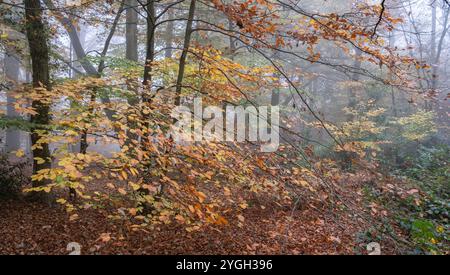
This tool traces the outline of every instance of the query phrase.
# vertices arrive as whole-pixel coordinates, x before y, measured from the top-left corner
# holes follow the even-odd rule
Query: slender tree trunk
[[[79,21],[77,18],[73,17],[72,20],[76,22],[79,27],[76,29],[77,35],[79,38],[81,47],[84,49],[86,41],[86,27],[85,23]],[[80,53],[80,51],[77,51],[73,57],[75,58],[73,66],[77,70],[73,70],[72,74],[74,78],[77,78],[83,76],[76,71],[83,72],[83,68],[80,61],[86,58],[85,56],[78,56],[77,52]]]
[[[434,90],[437,92],[436,97],[437,100],[435,108],[436,108],[438,119],[438,121],[447,126],[449,120],[447,111],[449,106],[448,100],[446,100],[447,94],[444,89],[438,89],[440,85],[440,76],[438,68],[442,69],[441,62],[441,58],[444,42],[447,34],[450,27],[449,22],[450,11],[450,7],[448,7],[444,9],[443,20],[443,24],[442,22],[443,29],[438,42],[435,60],[435,67],[433,67],[433,75],[435,75],[434,82],[435,80],[434,86]],[[448,67],[444,65],[444,70],[441,75],[447,75],[445,69]],[[445,132],[444,134],[441,136],[445,136]]]
[[[440,64],[442,51],[445,38],[450,27],[448,24],[450,12],[450,8],[447,8],[444,13],[443,18],[443,29],[438,42],[436,46],[435,44],[436,49],[434,59],[434,65],[432,68],[433,81],[433,85],[432,89],[435,90],[438,88],[439,79],[439,75],[438,71]]]
[[[131,61],[138,62],[138,30],[137,26],[138,22],[138,15],[136,10],[138,5],[137,0],[127,0],[126,5],[126,58]]]
[[[277,87],[272,90],[271,99],[271,105],[274,106],[279,106],[280,104],[280,91],[279,87]]]
[[[165,36],[165,58],[172,58],[173,51],[172,46],[173,48],[174,28],[174,11],[171,9],[169,9],[167,13],[168,13],[168,19],[166,31]]]
[[[70,18],[66,17],[58,11],[57,7],[53,3],[53,1],[49,0],[43,0],[47,7],[52,10],[52,12],[56,14],[58,19],[62,24],[66,30],[69,35],[69,37],[73,46],[73,49],[81,65],[86,72],[88,74],[92,76],[99,75],[96,69],[89,60],[86,59],[86,55],[76,28],[72,22]]]
[[[189,50],[190,46],[192,31],[192,26],[195,13],[196,1],[197,0],[191,0],[187,24],[186,27],[185,37],[183,49],[181,57],[180,56],[179,69],[178,76],[176,86],[176,92],[175,105],[180,105],[181,101],[182,84],[184,76],[185,67],[187,55]]]
[[[78,56],[75,52],[75,56],[72,54],[71,58],[74,58],[73,62],[71,62],[74,68],[75,69],[71,69],[71,74],[74,79],[79,78],[83,75],[77,72],[83,72],[83,68],[80,63],[80,59],[85,58]],[[83,48],[85,43],[86,37],[85,24],[78,22],[76,23],[80,26],[77,30],[77,34],[80,40],[80,43]],[[82,149],[81,150],[83,139],[83,135],[80,136],[80,141],[75,144],[71,144],[70,146],[70,150],[74,153],[79,153]],[[72,20],[77,21],[77,18],[73,17],[72,16]],[[70,44],[71,46],[71,51],[73,51],[72,44]],[[71,102],[72,105],[75,102]]]
[[[138,63],[138,14],[136,9],[138,8],[138,4],[137,0],[127,0],[126,5],[126,55],[126,59]],[[127,98],[128,104],[132,107],[139,103],[139,98],[137,95],[137,88],[134,84],[136,81],[136,79],[127,79],[127,89],[133,92],[133,95]],[[127,141],[127,145],[134,141],[138,141],[139,137],[138,135],[134,134],[129,130],[127,133],[128,140]],[[137,126],[132,121],[128,121],[128,125],[129,129],[133,129]]]
[[[152,74],[152,62],[154,61],[155,49],[155,42],[156,20],[156,16],[155,11],[154,0],[148,0],[146,7],[147,17],[146,19],[147,23],[147,47],[145,64],[144,73],[144,77],[143,84],[148,87],[151,88],[152,77],[151,72]],[[146,93],[144,93],[144,102],[149,102],[150,98],[149,91]]]
[[[156,21],[155,0],[147,0],[147,4],[143,7],[146,12],[147,31],[146,44],[147,47],[146,52],[146,57],[144,69],[143,82],[144,90],[142,94],[142,102],[145,104],[150,105],[152,100],[152,64],[154,60],[155,54],[155,39],[156,25]],[[145,122],[147,128],[149,128],[150,123],[149,119],[149,114],[142,112],[143,119]],[[144,142],[148,139],[149,135],[148,132],[144,134]]]
[[[136,10],[138,6],[136,5],[138,4],[136,0],[127,0],[126,7],[126,59],[137,63],[138,61],[138,14]],[[132,97],[128,98],[128,103],[131,105],[136,105],[139,101],[138,97]],[[128,82],[131,83],[127,85],[129,90],[132,91],[137,92],[133,84],[132,86],[133,79],[129,79]]]
[[[236,49],[236,39],[231,36],[229,36],[229,45],[230,59],[233,60],[234,60]],[[232,31],[234,27],[233,25],[233,21],[229,19],[228,20],[228,27],[230,31]]]
[[[105,62],[105,58],[107,54],[109,47],[111,41],[114,35],[117,25],[119,22],[121,15],[124,10],[124,4],[126,3],[122,2],[118,11],[115,18],[108,36],[105,42],[104,47],[101,53],[101,60],[99,63],[97,70],[98,74],[97,77],[100,77],[106,67]],[[81,135],[80,149],[80,153],[85,154],[89,145],[88,140],[89,128],[84,128]],[[89,114],[93,114],[94,108],[93,110],[93,105],[97,99],[97,95],[98,89],[95,88],[91,91],[89,111]]]
[[[354,63],[353,68],[355,71],[352,76],[351,79],[352,82],[358,82],[360,78],[360,76],[357,71],[361,69],[362,63],[360,59],[362,52],[358,49],[356,49],[356,54]],[[355,108],[357,104],[357,95],[355,87],[351,86],[349,90],[349,99],[347,107],[351,109]],[[349,114],[347,118],[347,121],[352,121],[353,119],[353,115]]]
[[[76,56],[80,58],[80,63],[83,68],[88,75],[94,77],[99,77],[102,75],[86,57],[87,56],[77,32],[76,28],[70,19],[71,18],[66,17],[57,9],[52,0],[42,0],[46,5],[56,16],[59,22],[63,25],[67,32],[71,41],[72,46]],[[106,115],[111,121],[115,121],[114,114],[115,116],[115,111],[110,109],[105,108]],[[100,98],[103,104],[110,104],[111,102],[110,98],[106,95],[102,95]],[[111,32],[114,33],[116,25],[114,25]]]
[[[397,117],[398,115],[396,103],[395,94],[395,88],[392,86],[390,87],[391,91],[391,96],[392,112],[394,117]],[[392,31],[389,34],[389,47],[394,48],[395,46],[395,39]],[[389,74],[389,80],[393,80],[393,75],[390,71]]]
[[[431,48],[431,59],[430,57],[432,70],[431,83],[431,88],[434,92],[437,86],[437,72],[436,55],[436,38],[437,18],[437,14],[436,16],[437,11],[436,4],[434,0],[432,4],[431,3],[432,8],[431,25],[432,25],[430,46]]]
[[[16,87],[19,82],[20,66],[20,62],[17,55],[11,51],[7,51],[4,59],[5,75],[8,81],[12,81],[12,91],[15,86]],[[15,129],[7,129],[6,134],[6,152],[11,152],[20,149],[20,131]],[[20,115],[15,111],[14,104],[16,101],[9,91],[7,97],[7,116],[11,118],[17,117]]]
[[[32,0],[24,0],[25,7],[26,29],[30,49],[30,53],[32,64],[32,69],[33,87],[38,88],[42,87],[48,90],[52,89],[51,88],[49,69],[49,54],[47,42],[46,31],[42,18],[42,9],[40,1]],[[33,163],[33,174],[36,174],[39,170],[51,168],[51,163],[49,147],[48,143],[43,143],[33,149],[33,157],[45,160],[45,163],[39,163],[34,158]],[[50,124],[49,106],[39,101],[33,101],[32,106],[38,114],[31,116],[31,122],[35,124],[44,126]],[[32,146],[38,145],[40,135],[34,131],[31,133]],[[34,187],[45,185],[47,181],[34,181],[33,184]]]

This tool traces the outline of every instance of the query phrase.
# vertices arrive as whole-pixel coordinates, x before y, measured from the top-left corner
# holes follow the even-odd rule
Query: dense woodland
[[[0,254],[267,254],[449,254],[449,175],[450,3],[444,0],[155,0],[0,0]],[[205,138],[186,143],[176,141],[171,133],[176,120],[171,113],[177,106],[192,109],[199,98],[205,106],[215,106],[226,114],[225,107],[272,107],[265,118],[257,124],[279,137],[279,146],[270,153],[259,150],[266,140],[253,141],[249,130],[243,141],[222,138],[226,130],[214,128],[215,138]],[[205,114],[188,126],[198,130],[196,121],[206,123],[213,118]],[[279,121],[274,122],[275,108],[279,111]],[[251,122],[250,114],[239,123]]]

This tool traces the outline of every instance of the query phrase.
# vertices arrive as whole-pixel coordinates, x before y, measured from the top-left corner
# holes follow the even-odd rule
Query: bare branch
[[[373,35],[372,33],[372,38],[376,35],[377,29],[379,26],[383,18],[383,17],[385,10],[385,1],[387,0],[383,0],[381,3],[381,11],[377,22],[374,28]]]

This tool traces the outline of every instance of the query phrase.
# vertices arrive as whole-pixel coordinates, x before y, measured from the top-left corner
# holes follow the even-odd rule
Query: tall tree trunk
[[[124,4],[126,3],[122,2],[111,27],[111,29],[106,40],[102,51],[100,55],[101,59],[97,69],[98,75],[96,76],[100,77],[106,67],[105,62],[105,58],[107,54],[110,44],[115,32],[117,25],[119,22],[121,15],[124,10]],[[87,153],[87,149],[89,145],[88,140],[89,128],[84,128],[81,135],[80,149],[80,153],[85,154]],[[93,105],[97,99],[97,95],[98,89],[94,88],[92,91],[90,98],[90,104],[88,109],[90,114],[92,114],[94,110]],[[108,110],[106,110],[106,114],[108,115]]]
[[[83,68],[88,75],[94,77],[101,77],[101,73],[104,68],[104,62],[100,62],[98,70],[94,66],[87,57],[86,53],[83,47],[79,36],[78,35],[77,30],[71,19],[65,16],[54,4],[52,0],[42,0],[51,12],[55,14],[56,19],[61,23],[66,30],[68,34],[74,51],[76,56],[80,58],[80,63]],[[118,20],[120,16],[123,11],[124,2],[122,2],[118,13],[111,28],[110,33],[104,47],[102,54],[102,59],[103,61],[108,49],[111,39],[115,32],[117,26]],[[109,120],[115,121],[114,114],[115,116],[115,111],[108,108],[105,108],[104,110]],[[108,105],[111,103],[109,96],[101,93],[100,99],[103,104]]]
[[[355,87],[353,87],[353,83],[358,82],[360,78],[360,75],[358,74],[358,70],[360,70],[362,66],[362,62],[360,59],[362,52],[358,49],[356,49],[355,61],[353,66],[354,72],[351,78],[352,84],[352,85],[349,90],[349,96],[348,103],[347,107],[350,109],[354,109],[356,107],[357,103],[357,92]],[[349,114],[347,117],[347,121],[352,121],[353,119],[353,115]]]
[[[156,18],[154,0],[148,0],[147,4],[145,8],[147,15],[146,22],[147,20],[147,47],[145,64],[144,73],[144,77],[143,84],[151,89],[152,75],[151,77],[152,67],[152,62],[154,61],[155,49],[155,40],[156,22]],[[143,97],[144,102],[149,102],[151,97],[149,96],[150,91],[147,91]]]
[[[96,69],[89,60],[86,59],[86,54],[83,47],[76,28],[71,19],[64,16],[54,4],[52,0],[42,0],[51,11],[57,15],[57,18],[62,24],[68,33],[75,53],[78,58],[81,65],[86,72],[88,74],[92,76],[99,75]]]
[[[58,21],[63,25],[66,30],[68,34],[74,50],[76,56],[80,58],[80,63],[83,68],[88,75],[94,77],[100,77],[100,73],[86,57],[87,56],[77,32],[76,28],[70,18],[66,17],[57,9],[52,0],[43,0],[47,7],[55,14]],[[106,115],[111,121],[115,120],[114,116],[116,111],[106,108],[105,108]],[[102,94],[100,98],[103,104],[110,104],[111,102],[110,98],[106,95]],[[115,25],[114,27],[112,31],[115,31]]]
[[[12,91],[14,86],[15,88],[19,82],[20,66],[20,62],[17,55],[11,51],[7,51],[4,59],[5,75],[8,81],[11,81],[13,85],[12,84]],[[15,129],[7,129],[6,134],[6,152],[10,152],[18,150],[20,147],[20,131]],[[15,110],[14,106],[15,100],[13,96],[8,91],[7,98],[7,116],[11,118],[18,117],[19,115]]]
[[[127,0],[126,5],[126,59],[138,63],[138,14],[136,9],[138,8],[138,4],[137,0]],[[127,98],[128,104],[132,107],[139,103],[139,98],[137,95],[137,88],[134,84],[137,79],[127,79],[127,89],[133,92],[133,95]],[[128,130],[127,135],[128,139],[126,144],[129,144],[134,141],[138,142],[139,136],[135,134]],[[129,129],[134,129],[136,126],[134,122],[128,120]]]
[[[395,88],[391,85],[390,90],[391,88],[391,95],[392,113],[394,117],[397,117],[398,115],[396,103],[395,94]],[[394,48],[395,46],[395,38],[393,32],[390,32],[389,35],[389,46],[390,48]],[[393,81],[393,76],[392,72],[389,72],[389,80]]]
[[[431,39],[430,43],[431,51],[431,59],[430,57],[432,70],[431,83],[431,88],[434,92],[437,86],[437,73],[436,54],[436,39],[437,19],[437,10],[435,1],[434,0],[431,4],[432,9],[431,24],[432,29],[431,32]]]
[[[167,26],[165,34],[165,58],[172,58],[173,48],[172,50],[173,45],[174,31],[174,11],[171,9],[169,9],[167,13],[168,13],[168,19]]]
[[[181,101],[182,84],[184,76],[185,67],[187,55],[189,50],[190,46],[192,31],[192,26],[195,13],[196,0],[191,0],[187,24],[186,23],[186,28],[184,44],[182,54],[180,58],[178,76],[176,86],[176,92],[175,105],[180,105]]]
[[[42,87],[48,90],[52,89],[51,88],[49,69],[49,54],[46,33],[47,33],[42,20],[42,9],[40,1],[32,0],[24,0],[25,7],[26,29],[30,51],[30,55],[32,63],[32,76],[33,87],[38,88]],[[51,163],[49,147],[48,143],[43,143],[33,149],[33,157],[45,160],[44,164],[33,159],[33,174],[36,174],[39,170],[51,168]],[[33,101],[32,106],[38,114],[31,116],[31,122],[38,125],[46,125],[50,124],[49,106],[39,101]],[[37,145],[40,138],[39,134],[34,131],[31,133],[32,146]],[[33,187],[41,186],[47,183],[46,181],[33,181]]]
[[[86,57],[82,57],[78,56],[75,52],[75,56],[74,57],[72,52],[71,58],[72,58],[76,59],[71,62],[74,69],[71,69],[71,76],[76,79],[82,77],[82,74],[78,73],[83,71],[83,68],[80,63],[80,59],[84,58]],[[76,17],[72,16],[71,19],[77,23],[79,27],[77,30],[77,34],[80,40],[80,43],[83,48],[86,41],[86,33],[85,29],[86,27],[84,23],[77,22],[78,21]],[[82,151],[83,135],[80,136],[80,141],[75,144],[71,144],[70,147],[71,152],[76,153]],[[70,44],[71,46],[71,51],[73,51],[72,44]],[[75,102],[71,102],[72,105]]]
[[[435,46],[436,47],[434,59],[434,65],[432,68],[433,81],[432,84],[433,84],[432,89],[435,90],[438,88],[439,79],[439,75],[438,71],[440,64],[443,45],[445,38],[450,27],[448,24],[450,12],[450,7],[444,11],[442,26],[443,24],[443,29],[438,42]]]
[[[151,94],[152,87],[152,64],[154,60],[155,54],[155,39],[156,25],[156,21],[155,0],[147,0],[147,3],[143,7],[146,12],[147,33],[146,42],[147,49],[146,50],[146,57],[144,69],[143,82],[144,90],[142,94],[142,102],[148,105],[152,102],[152,92]],[[146,123],[148,129],[150,124],[149,118],[149,114],[143,113],[143,119]],[[144,139],[148,139],[148,132],[144,134]]]
[[[126,5],[126,58],[131,61],[138,62],[138,30],[137,26],[138,22],[138,15],[136,10],[138,5],[137,0],[127,0]]]
[[[76,30],[77,35],[79,38],[81,47],[84,49],[86,41],[86,33],[87,35],[86,28],[86,24],[83,22],[79,22],[80,20],[74,16],[70,17],[73,22],[77,22],[78,27]],[[72,75],[75,79],[82,76],[83,75],[77,72],[83,72],[83,68],[80,61],[86,58],[85,56],[79,56],[77,55],[81,52],[79,51],[75,51],[75,55],[72,55],[72,58],[74,58],[73,63]],[[73,52],[73,47],[71,42],[71,49]]]
[[[450,7],[448,7],[444,10],[443,19],[443,29],[438,42],[437,47],[435,62],[436,66],[434,67],[432,72],[435,77],[434,89],[437,92],[436,97],[437,101],[436,106],[438,121],[447,126],[449,120],[447,112],[449,105],[447,98],[447,94],[444,89],[438,89],[440,80],[439,76],[438,68],[442,68],[441,63],[441,56],[445,39],[447,34],[450,27],[449,22],[450,11]],[[446,75],[445,70],[442,73],[442,75]],[[447,68],[445,65],[442,67]],[[445,132],[444,134],[441,136],[445,136]]]
[[[236,39],[231,36],[229,36],[229,49],[230,59],[233,60],[234,60],[236,51]],[[233,31],[234,27],[233,25],[233,21],[230,19],[228,19],[228,27],[230,31]]]

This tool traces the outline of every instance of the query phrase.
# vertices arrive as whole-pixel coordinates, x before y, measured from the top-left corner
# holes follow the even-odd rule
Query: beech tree
[[[389,196],[419,195],[418,187],[402,190],[400,176],[416,181],[425,180],[418,175],[424,159],[430,159],[446,133],[448,80],[446,65],[449,59],[448,41],[450,8],[447,1],[419,2],[406,0],[372,1],[209,0],[159,0],[83,1],[70,4],[61,0],[26,1],[20,3],[0,1],[0,25],[19,33],[17,40],[0,32],[0,49],[4,54],[4,78],[14,82],[14,90],[2,82],[1,91],[5,93],[6,115],[0,114],[0,128],[8,130],[7,143],[20,159],[26,156],[14,141],[19,141],[13,125],[31,134],[33,157],[32,185],[23,190],[39,194],[51,193],[69,214],[69,221],[78,220],[85,209],[103,210],[111,221],[120,221],[129,228],[146,232],[174,222],[189,232],[232,224],[246,226],[245,211],[264,200],[294,212],[302,206],[318,209],[350,209],[349,204],[359,203],[374,216],[388,218],[374,200],[347,201],[349,185],[362,194],[361,188],[383,190]],[[32,71],[32,86],[19,81],[20,68]],[[182,112],[187,119],[185,136],[176,134],[182,118],[175,116]],[[13,22],[3,15],[13,10],[23,17],[23,22]],[[273,138],[277,137],[277,150],[265,152]],[[433,182],[445,173],[440,171],[426,179]],[[112,239],[106,232],[98,240],[106,243]],[[418,11],[426,11],[431,16],[418,19]],[[411,158],[421,163],[411,171]],[[440,251],[430,238],[425,243]],[[420,148],[432,145],[433,149],[423,153]],[[433,228],[440,228],[442,222],[432,221]],[[428,197],[439,197],[442,193],[436,191]],[[436,152],[436,162],[443,165]],[[84,29],[85,39],[79,34]]]
[[[50,123],[49,102],[46,102],[44,95],[43,90],[51,91],[52,87],[50,80],[49,61],[49,51],[47,43],[46,29],[43,21],[41,1],[24,0],[25,9],[26,29],[32,67],[33,95],[35,98],[32,102],[32,107],[34,112],[31,116],[30,122],[36,125],[36,128],[32,129],[31,137],[33,156],[33,173],[36,174],[40,171],[51,168],[51,156],[48,143],[42,137],[48,134],[46,128]],[[34,187],[39,187],[49,182],[46,180],[37,180],[32,182]]]

